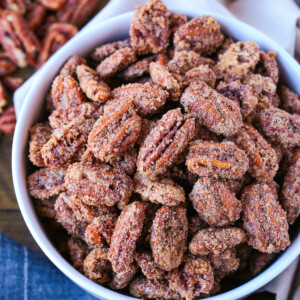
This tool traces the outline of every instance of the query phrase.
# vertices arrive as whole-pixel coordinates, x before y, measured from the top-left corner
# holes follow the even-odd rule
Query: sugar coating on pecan
[[[103,60],[97,68],[96,71],[103,79],[114,76],[117,72],[119,72],[123,70],[129,65],[133,63],[137,60],[135,53],[130,47],[126,47],[121,49],[120,49],[115,52],[108,57]]]
[[[194,81],[184,92],[180,100],[186,111],[192,113],[202,125],[206,126],[210,131],[227,136],[231,135],[239,131],[242,125],[242,118],[240,110],[238,106],[235,102],[220,94],[215,90],[210,87],[203,81]]]
[[[241,199],[243,207],[243,221],[244,227],[247,233],[247,243],[259,251],[268,253],[277,252],[285,249],[290,244],[288,230],[288,225],[285,212],[282,208],[277,200],[277,193],[268,184],[254,184],[245,188],[241,195]]]
[[[165,172],[168,166],[172,165],[172,164],[183,150],[188,142],[192,139],[195,129],[195,120],[189,115],[182,115],[179,109],[175,109],[169,111],[158,121],[145,140],[139,152],[137,164],[138,169],[143,176],[154,177]]]
[[[202,219],[212,226],[225,226],[233,223],[239,218],[241,211],[241,204],[227,187],[222,183],[212,178],[208,177],[199,178],[194,186],[192,191],[189,196],[189,197],[192,202],[195,209],[198,213]]]
[[[85,165],[81,163],[75,163],[68,168],[68,172],[65,179],[65,186],[69,192],[77,194],[86,204],[93,205],[103,205],[112,206],[118,202],[129,199],[132,191],[132,180],[126,175],[113,170],[110,166],[104,164],[97,166]]]
[[[77,66],[82,65],[87,65],[87,62],[85,58],[76,56],[75,54],[68,59],[61,69],[60,72],[61,75],[70,76],[76,78],[77,78],[76,70]]]
[[[222,43],[224,36],[221,32],[220,26],[215,19],[209,16],[203,16],[199,17],[195,17],[188,22],[183,25],[175,32],[174,39],[174,43],[176,50],[181,50],[185,49],[194,51],[204,55],[209,55],[216,51],[217,49]]]
[[[73,266],[77,269],[82,272],[83,270],[83,264],[85,259],[89,253],[89,251],[87,245],[86,246],[85,242],[78,238],[71,237],[68,241],[68,246],[70,257],[73,263]]]
[[[297,94],[295,93],[286,86],[284,85],[280,85],[278,89],[278,93],[281,101],[281,108],[285,110],[290,113],[294,114],[299,114],[300,112],[300,100]]]
[[[277,53],[274,51],[270,51],[266,52],[261,50],[260,52],[259,50],[260,58],[260,59],[256,67],[256,72],[264,76],[269,77],[273,80],[274,84],[277,85],[279,78],[279,69],[276,60]]]
[[[191,69],[187,72],[186,73],[183,78],[183,85],[188,86],[193,82],[196,81],[202,81],[212,88],[214,88],[216,80],[216,76],[212,69],[210,69],[208,65],[201,64],[201,65],[192,69]]]
[[[29,148],[29,158],[33,164],[40,167],[44,167],[45,165],[44,161],[41,154],[41,149],[51,137],[52,131],[51,127],[50,127],[48,122],[44,123],[38,123],[31,128],[29,130],[30,135]]]
[[[234,179],[238,179],[242,177],[249,168],[249,161],[245,152],[236,146],[234,143],[226,141],[221,143],[212,142],[206,141],[198,140],[191,143],[189,149],[189,153],[187,156],[186,164],[189,170],[194,173],[198,174],[200,176],[209,176],[217,178]]]
[[[150,243],[154,259],[157,265],[162,269],[166,271],[170,271],[179,266],[182,261],[183,255],[187,248],[188,223],[186,214],[186,210],[182,207],[170,207],[164,206],[156,212],[151,231],[151,238]]]
[[[1,115],[0,118],[0,132],[2,132],[7,135],[13,135],[14,133],[15,128],[16,124],[16,117],[15,110],[13,105],[9,105],[3,110]],[[6,102],[2,102],[2,104],[0,99],[0,111],[1,109],[1,103],[3,106],[4,105],[8,104]],[[1,89],[0,92],[1,94]]]
[[[140,202],[136,201],[128,205],[122,212],[119,217],[115,228],[112,236],[111,243],[108,254],[108,258],[112,264],[112,267],[115,272],[121,272],[125,270],[133,261],[134,252],[136,247],[136,243],[141,233],[145,216],[145,206]]]
[[[186,15],[178,13],[171,13],[169,20],[170,24],[170,29],[171,37],[183,24],[187,23],[188,19]]]
[[[190,252],[196,255],[206,255],[210,253],[214,253],[217,254],[221,253],[227,249],[235,247],[237,245],[246,241],[246,236],[245,232],[241,229],[237,227],[224,227],[222,228],[216,228],[218,229],[213,228],[203,229],[198,232],[193,238],[189,246]]]
[[[77,78],[78,78],[81,89],[82,89],[88,98],[94,101],[99,102],[103,102],[107,100],[109,98],[110,94],[110,87],[102,80],[101,79],[99,75],[96,71],[89,67],[84,65],[79,65],[76,69]]]
[[[260,273],[275,257],[276,255],[273,253],[264,253],[257,251],[253,251],[253,252],[250,258],[249,265],[250,272],[254,275],[256,275]]]
[[[35,202],[35,207],[38,213],[41,217],[50,218],[55,218],[55,217],[56,214],[54,206],[56,201],[57,196],[45,199],[35,199],[34,204]]]
[[[188,220],[189,224],[188,231],[188,236],[191,237],[192,237],[201,230],[208,227],[209,226],[205,221],[201,219],[198,213],[197,214],[190,216],[189,216]]]
[[[138,6],[134,9],[134,13],[133,18],[131,22],[130,29],[129,33],[131,46],[138,55],[142,55],[150,53],[156,53],[163,52],[167,47],[169,43],[169,39],[170,31],[169,27],[170,21],[169,22],[170,13],[166,6],[159,0],[149,0],[146,4],[142,6]]]
[[[157,122],[157,120],[153,119],[155,120],[142,119],[141,124],[141,131],[139,137],[137,141],[137,145],[142,146],[142,145],[144,142],[144,141],[151,131],[155,126]]]
[[[141,195],[143,199],[148,200],[154,203],[170,206],[176,206],[181,204],[185,202],[185,193],[183,188],[177,184],[170,178],[159,178],[159,180],[154,181],[142,175],[138,172],[136,172],[133,183],[134,187],[133,191]]]
[[[128,175],[134,175],[134,174],[136,170],[137,155],[138,155],[137,151],[135,147],[130,147],[130,148],[126,150],[124,154],[118,160],[114,160],[112,163],[113,168],[121,171],[126,173]]]
[[[223,272],[227,274],[231,273],[237,270],[239,266],[239,258],[236,257],[236,253],[235,248],[230,248],[232,249],[228,249],[223,252],[219,254],[211,253],[209,257],[211,263],[214,269],[216,269],[220,272]]]
[[[112,97],[122,99],[127,102],[132,102],[133,107],[136,111],[141,117],[145,117],[150,116],[158,112],[160,108],[164,105],[166,101],[168,96],[168,92],[164,90],[160,87],[154,84],[148,83],[140,84],[142,83],[134,83],[130,84],[124,85],[112,91]]]
[[[66,190],[64,185],[64,181],[66,173],[66,169],[53,170],[49,168],[42,168],[29,175],[27,181],[27,185],[29,194],[33,197],[39,199],[45,199],[56,196],[60,193]]]

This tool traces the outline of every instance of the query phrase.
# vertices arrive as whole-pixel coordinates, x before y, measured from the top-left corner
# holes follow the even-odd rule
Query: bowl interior
[[[126,13],[101,23],[83,34],[78,34],[68,43],[48,60],[39,77],[33,84],[25,99],[16,127],[13,144],[12,160],[13,180],[17,198],[24,219],[34,238],[45,253],[54,264],[73,281],[88,292],[101,299],[135,299],[110,290],[99,285],[88,279],[72,267],[58,252],[52,244],[43,229],[34,208],[33,203],[27,192],[26,179],[31,168],[28,158],[28,129],[35,123],[43,118],[45,112],[44,107],[44,100],[52,81],[65,61],[72,55],[84,56],[89,54],[94,48],[104,43],[121,39],[128,37],[129,25],[132,18],[132,13]],[[247,40],[254,41],[264,50],[275,50],[278,54],[278,59],[281,77],[281,81],[289,85],[300,96],[300,68],[298,64],[287,52],[266,36],[252,27],[237,20],[210,12],[202,11],[191,11],[187,10],[176,10],[176,12],[184,13],[191,17],[208,14],[216,18],[221,25],[224,32],[228,33],[237,40]],[[245,296],[266,284],[286,268],[297,256],[300,252],[300,234],[294,238],[292,245],[267,269],[258,276],[246,283],[225,293],[208,298],[216,300],[237,299]]]

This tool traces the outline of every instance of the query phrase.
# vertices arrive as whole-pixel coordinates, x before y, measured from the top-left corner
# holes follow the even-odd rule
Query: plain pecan
[[[17,67],[12,61],[9,57],[8,54],[0,49],[0,77],[8,75],[14,72],[17,68]]]
[[[96,158],[100,159],[107,162],[113,162],[118,157],[124,154],[126,150],[130,148],[136,141],[139,136],[141,128],[141,119],[135,112],[132,107],[130,102],[126,102],[122,101],[121,105],[108,113],[104,113],[95,124],[89,136],[87,148],[92,151]]]
[[[150,53],[159,53],[165,51],[169,43],[169,38],[170,34],[169,23],[170,12],[161,0],[149,0],[145,5],[136,7],[134,11],[133,19],[132,19],[129,33],[131,46],[138,55],[142,55]]]
[[[299,114],[300,112],[300,100],[297,94],[295,93],[286,86],[284,85],[280,85],[278,89],[278,93],[280,97],[281,103],[281,108],[287,111],[288,112],[294,114],[292,113]]]
[[[224,36],[221,32],[220,26],[215,19],[209,16],[202,16],[200,17],[196,17],[192,19],[188,22],[181,26],[174,36],[174,43],[176,50],[181,50],[185,49],[194,51],[204,55],[209,55],[216,51],[222,43],[224,39]]]
[[[80,196],[84,202],[90,205],[103,205],[112,206],[118,202],[129,198],[132,190],[132,180],[125,174],[114,171],[110,166],[102,164],[98,166],[84,165],[80,163],[75,163],[70,166],[65,180],[65,185],[67,190]]]
[[[51,219],[55,218],[56,213],[54,208],[57,196],[46,199],[35,199],[34,204],[35,202],[35,207],[39,215],[44,218],[51,218]]]
[[[46,123],[38,123],[31,128],[29,130],[30,135],[29,148],[29,158],[33,164],[39,167],[44,167],[45,165],[44,161],[41,154],[41,149],[47,141],[51,138],[52,132],[52,130],[48,122]]]
[[[288,230],[288,224],[285,211],[281,207],[277,199],[277,193],[268,184],[254,184],[245,188],[241,195],[241,199],[243,207],[243,221],[244,227],[247,233],[247,243],[259,251],[268,253],[277,252],[285,249],[290,244]]]
[[[236,198],[224,184],[212,178],[205,177],[199,178],[194,186],[192,191],[189,196],[189,197],[192,202],[195,209],[198,213],[202,219],[212,226],[225,226],[233,223],[239,218],[241,211],[241,203]]]
[[[80,155],[82,154],[85,149],[85,145],[87,141],[89,133],[92,129],[92,127],[95,121],[91,119],[85,119],[82,117],[74,118],[69,124],[62,127],[54,131],[49,141],[42,147],[41,152],[45,165],[52,168],[55,168],[72,163],[74,161],[79,160]]]
[[[183,85],[185,86],[189,86],[193,81],[197,81],[197,80],[205,82],[206,84],[212,88],[214,88],[216,80],[216,76],[212,69],[210,69],[208,65],[201,64],[201,65],[195,68],[191,69],[187,72],[186,73],[183,78]]]
[[[289,224],[293,224],[300,213],[300,149],[298,149],[293,156],[291,160],[290,166],[286,175],[285,175],[283,184],[282,188],[282,192],[281,203],[283,207],[287,213],[287,217],[289,222]]]
[[[39,41],[35,35],[28,26],[26,22],[22,16],[18,13],[14,11],[5,10],[1,12],[0,25],[0,35],[1,43],[7,54],[10,58],[17,66],[22,67],[26,67],[28,64],[35,65],[35,58],[38,52],[41,48]]]
[[[237,179],[241,178],[245,173],[248,169],[249,165],[249,161],[245,152],[237,147],[234,143],[227,141],[220,143],[199,140],[191,143],[189,148],[189,152],[187,157],[186,164],[189,170],[194,173],[198,174],[200,176],[211,176],[216,178]]]
[[[270,108],[262,111],[260,117],[260,124],[262,128],[263,133],[270,138],[271,142],[278,143],[286,149],[291,147],[300,146],[300,118],[295,115],[292,115],[285,111],[277,108]]]
[[[78,238],[71,237],[68,241],[68,248],[71,260],[72,260],[73,264],[73,266],[81,272],[83,272],[83,264],[85,259],[89,253],[88,247],[87,246],[85,242]]]
[[[274,51],[270,51],[266,52],[261,50],[260,52],[259,50],[260,58],[260,59],[256,67],[256,73],[260,74],[264,76],[269,77],[273,80],[274,84],[277,85],[279,78],[279,69],[276,60],[277,53]]]
[[[183,188],[177,184],[170,178],[159,178],[159,180],[154,181],[142,175],[138,172],[136,172],[133,183],[134,187],[134,192],[140,194],[144,200],[148,200],[154,203],[170,206],[176,206],[181,204],[185,202],[185,193]]]
[[[182,207],[170,207],[164,206],[156,212],[152,227],[150,243],[154,259],[157,265],[163,270],[170,271],[180,265],[182,261],[184,252],[186,251],[187,246],[188,224],[186,213],[186,210]]]
[[[201,81],[195,81],[185,90],[180,100],[186,111],[192,113],[196,117],[197,117],[200,123],[205,126],[211,131],[215,133],[227,136],[231,135],[239,131],[242,125],[242,118],[240,110],[238,106],[235,102],[220,94],[205,83]]]
[[[77,66],[82,65],[87,65],[87,62],[85,58],[76,56],[77,55],[74,55],[70,57],[63,66],[60,71],[61,76],[62,75],[74,77],[76,79],[77,79],[77,75],[76,72]]]
[[[111,261],[114,272],[121,272],[125,270],[133,261],[133,257],[136,246],[136,243],[141,233],[145,216],[145,206],[141,203],[136,201],[128,205],[121,213],[117,221],[116,227],[115,227],[111,241],[111,244],[109,249],[108,258]]]
[[[214,253],[217,254],[221,253],[227,249],[235,247],[237,245],[246,241],[246,236],[245,232],[241,229],[236,227],[224,227],[222,228],[216,228],[218,229],[213,228],[203,229],[198,232],[193,238],[189,246],[190,252],[196,255],[206,255],[210,253]]]
[[[0,83],[0,113],[4,112],[3,111],[3,109],[7,104],[8,103],[7,98],[6,92],[3,84],[1,80]],[[0,115],[0,123],[1,121],[2,115],[1,117]]]
[[[174,162],[186,146],[188,142],[192,139],[195,131],[195,120],[189,115],[182,115],[179,108],[169,111],[158,121],[145,140],[139,152],[137,166],[141,174],[150,177],[154,177],[165,172],[168,167]]]
[[[91,68],[85,65],[80,65],[76,67],[76,72],[79,82],[81,88],[87,96],[90,99],[97,102],[103,102],[107,100],[110,95],[110,89],[108,85],[103,81],[101,79],[97,72]]]
[[[38,27],[42,25],[46,16],[46,10],[44,6],[38,3],[31,2],[28,6],[28,8],[25,18],[29,28],[32,30],[34,30],[38,29]]]

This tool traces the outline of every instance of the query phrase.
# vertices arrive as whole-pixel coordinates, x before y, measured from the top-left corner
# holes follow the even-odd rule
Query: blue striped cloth
[[[73,283],[65,276],[45,257],[28,249],[0,233],[0,300],[18,300],[22,299],[27,300],[34,300],[38,299],[49,300],[79,299],[88,300],[93,300],[97,299],[88,294]]]

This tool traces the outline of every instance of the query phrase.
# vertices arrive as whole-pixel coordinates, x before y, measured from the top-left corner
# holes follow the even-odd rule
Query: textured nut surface
[[[89,253],[87,245],[81,240],[77,238],[71,237],[68,241],[68,247],[70,256],[74,267],[82,272],[83,270],[83,264],[85,259]]]
[[[279,78],[279,69],[276,60],[277,53],[273,51],[268,51],[268,54],[264,51],[259,51],[260,55],[260,59],[257,65],[256,69],[257,73],[267,77],[270,77],[276,85],[277,85]]]
[[[202,81],[195,81],[184,92],[180,101],[186,111],[192,113],[196,117],[202,125],[206,126],[209,130],[218,134],[222,134],[226,136],[231,135],[239,131],[242,125],[242,117],[238,105],[233,101],[220,94]]]
[[[223,252],[219,254],[212,253],[209,257],[212,265],[215,270],[216,268],[219,272],[230,273],[238,269],[239,265],[239,260],[236,256],[236,253],[235,248],[230,248],[232,249],[228,249]]]
[[[35,207],[38,213],[41,217],[47,218],[51,218],[51,219],[55,218],[56,214],[54,206],[55,206],[56,199],[56,195],[55,197],[53,197],[45,199],[35,199],[34,204],[35,202]]]
[[[116,273],[117,272],[113,272],[113,277],[111,281],[109,282],[109,286],[113,289],[122,289],[128,286],[128,285],[134,277],[138,270],[138,267],[136,263],[132,263],[123,271]]]
[[[153,255],[154,259],[156,263],[160,268],[164,270],[169,271],[179,266],[182,260],[184,252],[185,252],[187,247],[188,223],[186,215],[186,210],[181,207],[170,207],[164,206],[158,210],[154,219],[151,231],[151,238],[150,242]]]
[[[212,88],[214,88],[214,87],[216,80],[216,76],[214,72],[210,69],[208,65],[201,64],[201,65],[188,71],[183,78],[183,85],[188,86],[193,82],[196,81],[202,81]]]
[[[122,212],[117,221],[117,223],[112,236],[111,243],[109,250],[108,257],[112,264],[113,270],[116,272],[121,272],[125,270],[133,261],[133,257],[136,246],[136,243],[141,233],[145,216],[145,207],[142,203],[138,202],[133,202],[127,206]]]
[[[280,85],[278,89],[278,91],[280,98],[281,105],[282,109],[286,110],[287,112],[292,113],[299,114],[300,112],[300,100],[297,94],[295,93],[286,86],[284,85]]]
[[[3,111],[3,106],[4,108],[7,104],[8,103],[7,98],[6,92],[3,84],[1,80],[0,82],[0,113],[4,112]]]
[[[225,142],[220,143],[198,140],[191,143],[189,149],[189,153],[187,156],[186,164],[189,170],[194,173],[200,176],[211,176],[216,178],[235,179],[241,178],[245,173],[248,169],[249,165],[249,161],[245,152],[237,147],[234,143],[225,141]]]
[[[76,70],[77,66],[82,65],[87,65],[87,62],[85,58],[76,56],[75,54],[68,59],[61,69],[60,72],[61,75],[70,76],[76,78],[77,78]]]
[[[257,275],[259,273],[274,259],[276,255],[273,253],[264,253],[257,251],[253,251],[253,252],[250,258],[249,267],[250,271],[253,275]]]
[[[9,57],[5,51],[0,50],[0,77],[8,75],[12,73],[16,70],[17,67],[16,66]]]
[[[65,4],[66,0],[38,0],[43,6],[50,10],[58,10]]]
[[[284,211],[277,200],[277,194],[268,184],[254,184],[245,188],[241,196],[241,199],[243,207],[243,217],[244,227],[247,233],[247,243],[259,251],[268,253],[277,252],[286,248],[290,244],[288,232],[288,225],[285,212]]]

